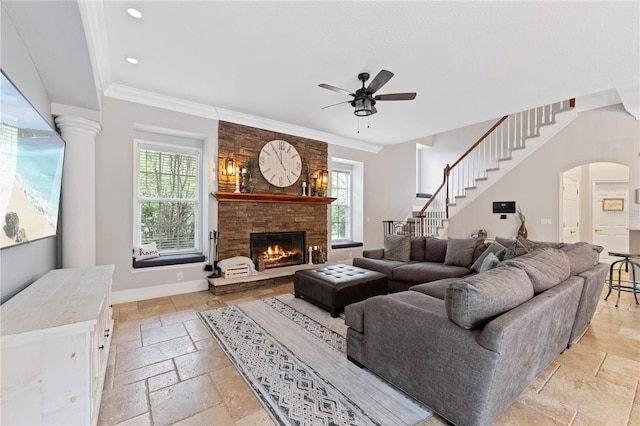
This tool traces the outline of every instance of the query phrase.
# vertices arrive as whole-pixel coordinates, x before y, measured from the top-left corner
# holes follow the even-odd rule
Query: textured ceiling
[[[268,119],[375,145],[404,142],[544,104],[612,89],[638,91],[640,70],[639,3],[629,2],[318,2],[110,1],[80,7],[80,14],[63,16],[59,19],[83,19],[96,79],[105,91],[115,85]],[[364,71],[374,76],[382,68],[396,74],[378,93],[416,91],[415,101],[377,103],[378,114],[358,121],[349,103],[322,110],[320,108],[349,99],[344,95],[317,87],[322,82],[352,91],[360,87],[357,74]],[[127,7],[137,7],[144,15],[139,21],[126,14]],[[135,66],[124,61],[130,55],[141,61]]]

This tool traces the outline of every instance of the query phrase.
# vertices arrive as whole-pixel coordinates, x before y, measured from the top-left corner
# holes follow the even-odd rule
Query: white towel
[[[250,258],[242,256],[237,256],[222,260],[218,264],[218,266],[224,274],[227,269],[240,266],[247,266],[249,269],[249,274],[253,275],[257,274],[254,263]]]

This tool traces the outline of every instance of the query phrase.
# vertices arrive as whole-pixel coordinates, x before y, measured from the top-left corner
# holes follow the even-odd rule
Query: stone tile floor
[[[200,311],[292,292],[292,284],[216,296],[206,291],[115,305],[113,311],[116,327],[113,335],[98,424],[103,425],[169,425],[173,424],[206,425],[273,425],[271,419],[242,378],[196,315]],[[590,326],[580,341],[555,359],[502,415],[496,425],[640,425],[640,308],[629,293],[623,293],[619,307],[615,307],[615,293],[605,302],[606,288]],[[440,417],[435,415],[421,425],[426,426],[448,424]]]

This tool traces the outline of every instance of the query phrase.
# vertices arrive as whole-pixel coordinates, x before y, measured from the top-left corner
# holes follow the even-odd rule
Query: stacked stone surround
[[[307,179],[307,170],[328,169],[327,144],[319,141],[221,121],[218,130],[218,159],[233,158],[240,167],[247,165],[251,159],[255,161],[255,167],[252,176],[256,194],[301,195],[302,191],[301,183]],[[218,256],[220,260],[234,256],[250,256],[250,233],[255,232],[273,232],[306,231],[306,246],[321,246],[326,252],[328,241],[328,205],[308,204],[294,204],[277,202],[222,202],[218,201],[218,227],[219,235]],[[270,185],[262,176],[257,165],[260,151],[267,142],[278,139],[287,141],[296,148],[303,160],[303,171],[297,182],[290,187],[280,188]],[[218,170],[219,192],[235,192],[235,179],[229,179]]]

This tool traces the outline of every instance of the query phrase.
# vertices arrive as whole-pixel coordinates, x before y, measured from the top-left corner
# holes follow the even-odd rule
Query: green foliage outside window
[[[140,240],[141,244],[156,242],[160,252],[192,250],[196,248],[196,222],[198,203],[198,155],[160,151],[148,149],[139,149],[139,197],[140,219]]]
[[[350,173],[346,171],[339,171],[333,170],[331,178],[331,195],[336,198],[331,207],[331,240],[341,240],[350,239]]]

